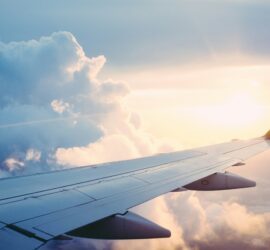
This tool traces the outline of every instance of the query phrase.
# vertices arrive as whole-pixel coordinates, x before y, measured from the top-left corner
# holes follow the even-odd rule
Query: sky
[[[215,0],[121,1],[37,1],[31,0],[13,1],[0,0],[0,176],[5,177],[130,158],[217,143],[237,138],[246,139],[263,135],[270,127],[270,73],[270,35],[267,25],[270,21],[270,2],[265,0]],[[128,243],[130,248],[139,250],[144,245],[151,249],[184,249],[188,250],[215,249],[268,249],[270,239],[267,233],[270,229],[268,165],[270,154],[265,153],[248,162],[246,166],[229,170],[257,181],[258,185],[255,189],[207,193],[199,192],[187,192],[162,196],[133,210],[172,230],[172,238],[164,240],[132,241],[87,241],[76,239],[67,245],[57,242],[52,243],[45,249],[125,249]]]

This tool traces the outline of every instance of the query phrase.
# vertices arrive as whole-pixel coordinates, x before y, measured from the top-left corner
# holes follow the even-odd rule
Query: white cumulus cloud
[[[153,148],[153,144],[148,135],[141,133],[138,122],[134,123],[134,119],[137,115],[133,113],[124,106],[123,101],[129,90],[126,84],[112,80],[100,81],[97,76],[107,60],[104,56],[92,57],[86,56],[82,48],[70,32],[57,32],[49,36],[34,40],[18,42],[0,43],[0,138],[0,168],[3,172],[7,170],[13,174],[41,171],[62,167],[68,165],[74,166],[99,162],[106,160],[113,160],[117,157],[131,157],[155,152],[157,148]],[[119,154],[122,149],[122,156]]]

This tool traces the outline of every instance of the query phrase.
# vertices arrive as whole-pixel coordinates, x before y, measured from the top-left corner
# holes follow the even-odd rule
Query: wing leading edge
[[[131,208],[168,192],[186,189],[199,190],[220,190],[255,186],[255,182],[224,172],[229,167],[244,164],[244,161],[268,149],[270,141],[270,130],[264,137],[243,141],[239,140],[196,149],[163,154],[131,160],[96,165],[19,177],[0,179],[0,189],[5,191],[0,194],[0,249],[23,249],[35,249],[52,239],[58,238],[65,239],[75,236],[90,238],[131,239],[170,237],[169,231],[143,218],[127,211]]]

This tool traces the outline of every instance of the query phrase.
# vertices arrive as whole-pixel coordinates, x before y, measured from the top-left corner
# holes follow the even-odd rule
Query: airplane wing
[[[244,164],[244,161],[268,149],[270,145],[270,130],[264,137],[248,140],[236,140],[226,143],[189,150],[162,154],[136,159],[89,166],[18,177],[0,179],[0,249],[36,249],[52,239],[68,240],[74,236],[88,238],[111,239],[135,239],[169,237],[170,231],[136,214],[129,212],[129,209],[154,198],[172,191],[180,191],[184,188],[192,190],[220,190],[255,186],[255,182],[225,172],[226,168]]]

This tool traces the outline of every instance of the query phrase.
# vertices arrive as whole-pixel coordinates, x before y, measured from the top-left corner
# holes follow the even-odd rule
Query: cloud
[[[119,160],[127,158],[137,157],[141,156],[135,145],[127,138],[123,135],[117,134],[116,135],[112,135],[104,137],[95,142],[90,144],[86,147],[80,147],[66,148],[68,149],[62,148],[58,148],[56,151],[55,156],[59,164],[64,165],[82,166],[91,163],[93,164],[99,162],[103,162],[115,160]]]
[[[59,240],[61,241],[54,240],[56,241],[51,241],[44,246],[39,249],[46,250],[72,250],[76,249],[85,250],[107,250],[112,248],[112,242],[108,241],[96,240],[83,239],[75,238],[73,240],[63,241]]]
[[[213,201],[205,205],[205,200],[201,201],[200,196],[194,193],[190,194],[187,193],[178,198],[173,201],[169,198],[168,203],[172,213],[182,229],[184,233],[183,238],[189,249],[237,249],[241,246],[247,249],[267,249],[270,242],[269,241],[268,233],[270,224],[270,213],[260,214],[251,212],[246,206],[238,203],[226,201],[217,202]]]
[[[59,113],[62,114],[69,106],[69,104],[64,102],[61,100],[54,100],[51,102],[51,106],[54,111]]]
[[[120,156],[120,148],[124,151],[127,158],[155,152],[151,140],[146,134],[141,134],[137,116],[125,107],[124,98],[130,92],[126,84],[108,79],[103,81],[98,80],[98,75],[107,60],[104,56],[90,58],[86,56],[82,48],[70,32],[56,32],[49,36],[35,40],[7,43],[0,43],[0,134],[1,138],[0,169],[13,174],[17,174],[41,171],[62,167],[68,165],[74,166],[115,159]],[[119,145],[119,153],[114,150],[105,157],[101,157],[108,148],[112,149],[115,145]]]

